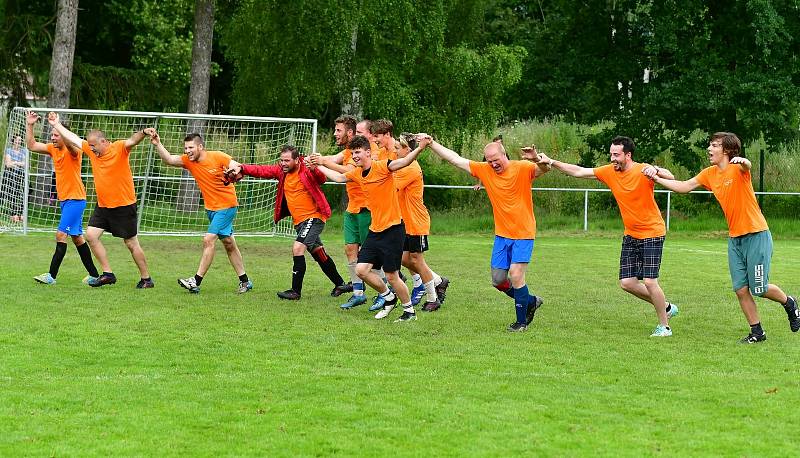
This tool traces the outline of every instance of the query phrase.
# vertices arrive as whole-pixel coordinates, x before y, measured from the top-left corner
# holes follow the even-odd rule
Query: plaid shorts
[[[622,247],[620,259],[620,268],[619,279],[630,278],[635,277],[641,280],[645,278],[658,278],[659,274],[663,247],[665,236],[640,239],[625,235],[622,242]]]

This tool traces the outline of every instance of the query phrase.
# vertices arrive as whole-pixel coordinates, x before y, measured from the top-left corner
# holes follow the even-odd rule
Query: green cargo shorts
[[[371,221],[371,212],[366,208],[362,208],[359,213],[353,213],[345,212],[343,220],[344,234],[344,238],[345,244],[357,244],[362,245],[366,239]]]
[[[773,244],[771,234],[769,230],[748,234],[742,236],[729,238],[728,249],[728,258],[730,274],[734,292],[747,286],[753,296],[762,296],[767,292],[769,281],[769,275]]]

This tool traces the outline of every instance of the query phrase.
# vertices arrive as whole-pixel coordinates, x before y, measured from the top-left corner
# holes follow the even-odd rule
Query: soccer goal
[[[157,128],[165,147],[173,154],[183,154],[183,140],[187,133],[198,132],[204,137],[206,149],[224,151],[240,163],[261,164],[277,163],[281,146],[288,143],[297,146],[303,155],[316,150],[317,121],[312,119],[226,116],[164,113],[34,108],[43,119],[33,127],[36,141],[49,143],[51,130],[46,118],[47,112],[56,111],[70,130],[82,137],[91,129],[103,130],[110,141],[129,138],[134,132],[147,127]],[[130,160],[139,207],[139,231],[143,234],[174,235],[193,235],[205,233],[208,223],[201,195],[192,177],[187,171],[163,164],[147,138],[132,150]],[[4,151],[24,158],[24,166],[3,165],[0,189],[0,232],[54,231],[57,226],[59,209],[52,163],[49,156],[28,152],[25,148],[25,109],[17,107],[10,114]],[[239,209],[234,226],[236,235],[291,235],[294,231],[288,218],[276,225],[273,220],[277,181],[246,178],[235,185],[239,202]],[[96,202],[90,162],[84,157],[81,174],[87,189],[87,209],[84,225]],[[21,139],[23,153],[18,152]]]

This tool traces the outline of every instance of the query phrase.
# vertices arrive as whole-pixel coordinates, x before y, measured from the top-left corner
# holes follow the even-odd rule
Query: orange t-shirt
[[[193,176],[203,196],[205,209],[215,211],[239,206],[234,185],[224,185],[224,172],[232,158],[224,152],[206,150],[204,159],[197,161],[191,161],[185,153],[181,157],[184,166]]]
[[[353,170],[344,175],[350,180],[359,183],[363,188],[366,194],[372,214],[372,221],[369,229],[373,232],[380,232],[390,227],[402,223],[402,218],[392,171],[388,170],[388,161],[373,161],[371,166],[366,176],[363,175],[363,171],[360,167]]]
[[[666,227],[654,197],[654,190],[655,182],[646,177],[641,171],[648,165],[641,163],[634,163],[626,171],[618,172],[614,170],[614,166],[610,164],[593,169],[595,175],[598,179],[609,187],[617,202],[625,229],[624,234],[639,239],[659,237],[666,235]]]
[[[424,183],[422,170],[416,159],[408,166],[394,172],[395,185],[398,191],[398,198],[403,221],[404,221],[406,233],[410,235],[429,235],[430,231],[430,217],[423,200]]]
[[[320,219],[324,222],[327,218],[321,214],[312,196],[303,184],[299,176],[299,168],[293,172],[286,174],[284,181],[284,194],[289,211],[292,217],[293,225],[297,225],[311,218],[316,218]]]
[[[101,156],[97,156],[91,149],[87,141],[82,141],[82,150],[90,158],[97,197],[98,207],[113,208],[130,205],[136,203],[136,198],[129,160],[130,150],[126,148],[124,139],[111,143],[105,153]]]
[[[360,184],[353,182],[347,182],[345,186],[348,197],[348,204],[346,212],[355,214],[360,212],[362,208],[368,208],[368,203],[364,192]],[[356,165],[352,158],[352,151],[348,148],[342,151],[343,157],[342,165]],[[371,152],[371,157],[373,161],[378,159],[379,149],[375,143],[370,142]]]
[[[73,156],[66,147],[58,148],[50,142],[47,146],[47,153],[51,156],[56,176],[56,185],[58,200],[63,201],[70,199],[79,200],[86,200],[86,191],[80,175],[81,171],[82,151],[79,151],[76,156]]]
[[[729,237],[736,237],[752,233],[760,232],[768,229],[767,223],[758,205],[752,184],[750,171],[745,170],[736,164],[730,164],[723,170],[716,166],[711,166],[701,171],[695,178],[699,183],[712,192],[720,204],[725,215],[729,228]]]
[[[396,160],[397,156],[396,151],[392,150],[390,151],[383,147],[380,147],[377,152],[377,160]],[[373,156],[375,156],[375,148],[377,148],[377,145],[375,145],[372,150],[373,152]],[[373,157],[374,161],[376,159]]]
[[[531,186],[535,176],[537,166],[530,161],[509,161],[509,165],[502,173],[497,174],[487,162],[470,161],[470,171],[473,176],[480,179],[492,204],[496,235],[511,239],[535,239],[536,225],[533,209]]]

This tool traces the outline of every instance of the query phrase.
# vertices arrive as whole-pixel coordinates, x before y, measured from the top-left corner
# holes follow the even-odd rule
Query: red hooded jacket
[[[286,174],[280,165],[252,165],[242,164],[242,174],[259,178],[277,179],[278,183],[274,214],[274,220],[276,223],[286,216],[291,216],[286,202],[284,188],[284,182]],[[324,194],[321,189],[321,184],[326,181],[325,175],[320,171],[316,169],[312,170],[305,166],[302,155],[300,156],[298,165],[299,169],[299,178],[312,197],[320,213],[327,218],[331,216],[331,208]]]

